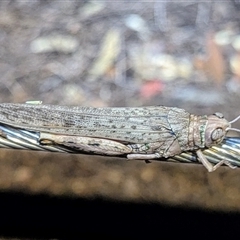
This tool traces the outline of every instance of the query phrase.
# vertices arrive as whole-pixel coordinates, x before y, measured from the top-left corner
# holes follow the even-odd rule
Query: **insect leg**
[[[130,153],[132,149],[125,145],[121,143],[111,140],[98,138],[88,137],[83,137],[72,135],[65,135],[46,133],[40,133],[40,136],[39,141],[41,144],[50,145],[58,144],[61,145],[85,152],[87,152],[105,155],[122,155]]]
[[[152,154],[128,154],[127,157],[129,160],[146,160],[157,159],[161,157],[159,153],[156,153]]]
[[[207,169],[209,172],[213,172],[214,171],[219,167],[224,164],[228,166],[233,169],[237,168],[235,167],[237,166],[233,166],[230,162],[226,160],[222,160],[215,165],[212,165],[207,159],[204,155],[201,150],[197,150],[196,152],[199,160]]]
[[[42,104],[42,101],[38,100],[35,100],[31,101],[26,101],[25,103],[27,104],[40,105]]]
[[[132,153],[127,155],[128,159],[145,160],[157,159],[162,158],[167,158],[171,156],[173,156],[180,153],[181,151],[179,144],[177,140],[178,139],[172,139],[174,140],[163,142],[158,142],[146,144],[138,144],[130,145],[128,146],[132,148]]]

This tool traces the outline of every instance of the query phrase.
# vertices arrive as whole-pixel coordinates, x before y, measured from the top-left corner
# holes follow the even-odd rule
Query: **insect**
[[[236,168],[231,163],[224,159],[215,165],[211,164],[202,153],[202,149],[221,143],[229,130],[240,131],[237,129],[231,128],[231,124],[238,120],[239,117],[229,123],[220,112],[209,116],[205,115],[199,116],[191,114],[182,109],[173,107],[157,106],[129,108],[124,107],[120,108],[107,108],[75,107],[35,104],[22,104],[2,103],[0,106],[0,123],[22,129],[39,133],[39,143],[52,145],[57,144],[85,152],[97,154],[117,156],[125,156],[129,159],[140,159],[148,161],[152,159],[167,158],[189,151],[195,151],[200,162],[206,167],[209,172],[213,171],[223,164],[225,164],[232,168]]]

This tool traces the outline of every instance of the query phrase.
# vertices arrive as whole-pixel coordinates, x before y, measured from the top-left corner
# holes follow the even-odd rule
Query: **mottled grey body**
[[[224,137],[229,124],[222,116],[214,115],[208,116],[197,116],[189,113],[182,109],[161,106],[151,107],[127,108],[102,108],[80,107],[55,106],[51,105],[20,104],[2,103],[0,106],[0,123],[27,130],[38,132],[40,133],[39,142],[43,144],[61,144],[66,146],[78,148],[83,151],[109,155],[121,155],[126,154],[129,159],[151,159],[174,156],[184,151],[189,151],[196,150],[210,146],[221,141]],[[212,139],[213,133],[216,139]]]

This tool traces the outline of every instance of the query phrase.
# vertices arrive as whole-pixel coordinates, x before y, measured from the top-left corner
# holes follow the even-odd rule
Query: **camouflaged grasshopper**
[[[147,160],[171,157],[187,151],[195,151],[200,162],[211,172],[218,168],[220,165],[225,164],[232,168],[236,168],[225,160],[220,161],[217,165],[212,165],[203,154],[201,149],[208,148],[221,142],[226,135],[228,130],[239,130],[231,128],[231,124],[240,118],[228,122],[220,112],[209,116],[199,116],[191,114],[182,109],[178,108],[159,106],[129,108],[125,107],[119,108],[106,108],[74,107],[36,104],[20,104],[2,103],[0,106],[0,123],[14,127],[39,133],[39,144],[57,144],[80,150],[81,151],[96,154],[118,156],[125,156],[129,159],[138,159]]]

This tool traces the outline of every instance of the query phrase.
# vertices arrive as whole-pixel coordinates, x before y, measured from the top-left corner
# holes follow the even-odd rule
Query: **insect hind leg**
[[[151,154],[128,154],[127,157],[129,160],[147,160],[158,159],[162,156],[159,155],[161,154],[155,153]]]
[[[147,160],[164,158],[168,158],[170,157],[181,153],[181,149],[179,143],[177,139],[173,139],[173,140],[163,142],[159,142],[144,144],[140,144],[128,145],[133,149],[132,153],[128,154],[127,157],[128,159],[141,160]]]
[[[162,154],[156,152],[156,148],[157,149],[163,144],[161,143],[144,143],[140,144],[132,144],[128,145],[132,150],[132,152],[126,155],[129,160],[148,160],[157,159],[162,157]]]

